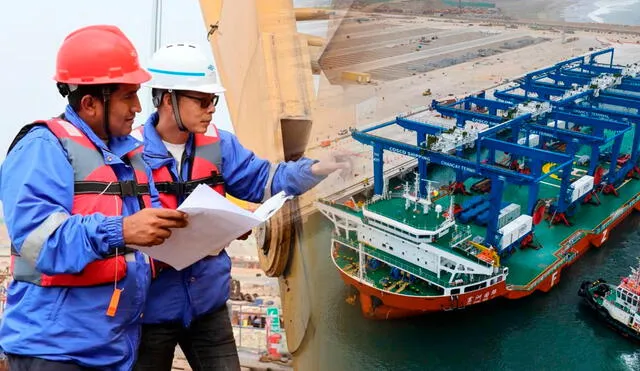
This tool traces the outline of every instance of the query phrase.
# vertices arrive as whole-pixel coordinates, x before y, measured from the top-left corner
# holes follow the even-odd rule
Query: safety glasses
[[[199,97],[193,96],[186,94],[182,94],[182,93],[178,95],[188,98],[199,101],[200,103],[200,107],[204,109],[208,108],[212,103],[214,107],[215,106],[216,106],[219,100],[219,96],[215,94],[210,95],[212,96],[203,97]]]

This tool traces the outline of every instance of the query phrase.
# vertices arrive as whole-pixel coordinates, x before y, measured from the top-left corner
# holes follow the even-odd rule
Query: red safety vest
[[[107,216],[122,216],[123,202],[122,198],[126,196],[138,196],[141,208],[151,206],[147,177],[140,147],[127,155],[128,160],[135,171],[135,181],[120,181],[111,167],[104,162],[103,154],[82,131],[70,123],[59,118],[45,121],[38,121],[23,127],[11,145],[9,150],[36,125],[46,125],[59,140],[66,151],[70,162],[74,170],[74,195],[71,214],[89,215],[95,213],[101,213]],[[89,263],[80,273],[49,275],[36,271],[32,264],[24,259],[12,248],[11,270],[15,280],[29,282],[42,286],[93,286],[107,283],[125,278],[127,266],[124,254],[133,251],[124,247],[117,255]]]
[[[191,157],[185,159],[189,164],[189,172],[188,181],[184,182],[176,181],[172,176],[168,167],[164,166],[152,171],[155,186],[158,190],[161,203],[164,208],[176,209],[178,206],[178,196],[187,196],[200,184],[206,184],[222,195],[225,195],[224,181],[221,174],[222,162],[220,145],[220,141],[217,129],[212,123],[205,134],[194,134],[194,147],[191,153]],[[140,133],[140,137],[143,137],[143,126],[137,129]]]

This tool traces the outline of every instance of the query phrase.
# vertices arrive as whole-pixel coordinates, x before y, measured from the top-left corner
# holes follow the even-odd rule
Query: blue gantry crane
[[[383,159],[385,150],[418,158],[419,189],[415,191],[419,197],[425,197],[428,179],[428,164],[432,163],[452,168],[456,173],[455,185],[464,187],[463,182],[470,177],[491,180],[490,206],[485,243],[495,247],[500,236],[498,232],[498,216],[501,210],[503,189],[507,183],[529,187],[526,213],[532,215],[538,202],[540,184],[552,175],[560,179],[558,195],[553,206],[554,216],[551,223],[562,221],[569,223],[565,214],[572,205],[584,200],[591,194],[583,194],[577,199],[571,197],[572,177],[576,155],[583,146],[589,146],[590,160],[586,174],[593,177],[604,149],[608,147],[609,166],[603,190],[615,190],[615,186],[631,173],[640,173],[637,166],[640,147],[640,131],[636,126],[640,121],[640,79],[623,75],[624,68],[613,65],[613,49],[609,48],[559,63],[550,67],[532,72],[516,80],[513,86],[492,92],[495,99],[487,99],[485,91],[448,103],[432,102],[432,109],[447,117],[454,117],[457,128],[464,129],[469,121],[489,126],[477,134],[475,141],[475,155],[464,151],[462,145],[456,145],[453,153],[433,150],[428,144],[428,136],[442,136],[445,128],[403,117],[363,130],[352,130],[352,138],[373,147],[374,193],[380,195],[383,190]],[[415,145],[375,135],[375,131],[395,124],[416,133]],[[631,149],[630,160],[621,164],[619,160],[623,140],[630,129],[635,129]],[[601,89],[593,84],[594,79],[603,74],[616,77],[616,82]],[[496,160],[499,152],[507,156],[510,161],[524,165],[519,167],[505,166]],[[609,63],[598,63],[595,58],[610,55]],[[564,144],[554,149],[546,145],[552,141]],[[539,137],[538,144],[530,143],[531,134]],[[543,173],[543,166],[550,163],[555,165]],[[498,137],[499,132],[509,135]],[[612,110],[611,106],[624,108]]]
[[[422,134],[439,131],[431,125],[405,119],[396,120],[375,126],[362,131],[356,130],[352,132],[352,136],[355,140],[373,147],[374,185],[374,194],[381,195],[383,188],[383,162],[384,151],[389,151],[417,158],[419,163],[418,170],[420,181],[420,188],[427,178],[427,164],[432,163],[452,168],[463,173],[465,177],[491,178],[490,213],[485,240],[487,244],[495,246],[498,236],[497,228],[498,218],[502,201],[502,191],[505,182],[520,185],[524,185],[537,189],[539,183],[553,173],[563,173],[563,177],[567,179],[565,186],[566,191],[573,161],[572,157],[568,155],[540,149],[523,146],[489,137],[485,137],[478,140],[477,145],[488,151],[489,157],[495,159],[495,151],[500,151],[513,153],[530,158],[535,158],[537,166],[532,174],[525,174],[496,165],[494,161],[483,162],[481,158],[473,160],[451,154],[433,151],[421,145],[414,145],[374,135],[371,132],[393,125],[397,124],[407,129],[414,130]],[[559,164],[551,173],[542,174],[541,167],[544,162],[551,162]],[[529,204],[534,205],[537,200],[537,190],[530,195]],[[419,189],[420,194],[424,195],[425,189]],[[416,141],[422,143],[421,138]]]
[[[586,91],[566,99],[558,100],[551,102],[560,108],[561,112],[571,115],[578,115],[583,117],[577,119],[584,125],[591,125],[597,132],[604,129],[617,130],[610,125],[619,126],[621,122],[635,125],[638,121],[638,115],[628,112],[629,108],[640,113],[640,79],[621,75],[623,69],[619,67],[613,67],[612,61],[607,65],[595,64],[595,57],[605,54],[610,54],[613,58],[613,49],[607,49],[583,58],[576,58],[570,63],[564,62],[549,68],[527,74],[524,78],[519,80],[519,85],[499,92],[495,95],[514,101],[521,102],[528,97],[537,100],[547,100],[553,97],[563,97],[566,92],[579,86],[588,87]],[[637,164],[639,155],[640,131],[635,129],[630,158],[617,170],[618,158],[627,156],[619,153],[624,133],[630,130],[628,126],[626,129],[614,135],[607,181],[603,192],[616,194],[614,185],[630,174],[640,174]],[[594,94],[596,87],[592,85],[593,79],[602,74],[620,77],[622,82]],[[615,106],[620,107],[618,111],[598,108],[602,105]],[[591,159],[598,156],[599,146],[593,146]],[[525,92],[519,97],[512,92],[518,88]],[[593,174],[594,165],[588,173]],[[528,96],[532,92],[536,97]],[[541,81],[552,80],[553,82]]]

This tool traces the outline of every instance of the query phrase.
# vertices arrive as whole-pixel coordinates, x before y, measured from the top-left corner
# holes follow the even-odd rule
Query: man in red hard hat
[[[6,308],[0,331],[0,347],[7,354],[11,370],[81,370],[94,369],[129,370],[133,367],[140,334],[139,324],[151,278],[151,270],[147,256],[127,246],[151,246],[159,244],[169,237],[171,229],[187,226],[186,216],[179,211],[159,208],[158,195],[150,175],[141,158],[140,143],[129,135],[135,115],[141,111],[137,90],[151,76],[140,67],[136,50],[124,34],[115,26],[90,26],[78,30],[67,36],[58,52],[55,78],[59,91],[70,102],[61,116],[27,125],[17,135],[0,170],[0,191],[6,223],[12,243],[12,281],[8,289]]]

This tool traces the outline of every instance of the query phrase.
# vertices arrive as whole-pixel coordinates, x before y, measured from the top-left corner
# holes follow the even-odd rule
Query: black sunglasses
[[[215,106],[216,106],[219,100],[219,96],[215,94],[210,95],[212,96],[204,97],[199,97],[193,96],[186,94],[182,94],[181,92],[180,96],[182,96],[195,100],[199,101],[200,103],[201,108],[205,109],[209,107],[212,103],[214,107]]]

